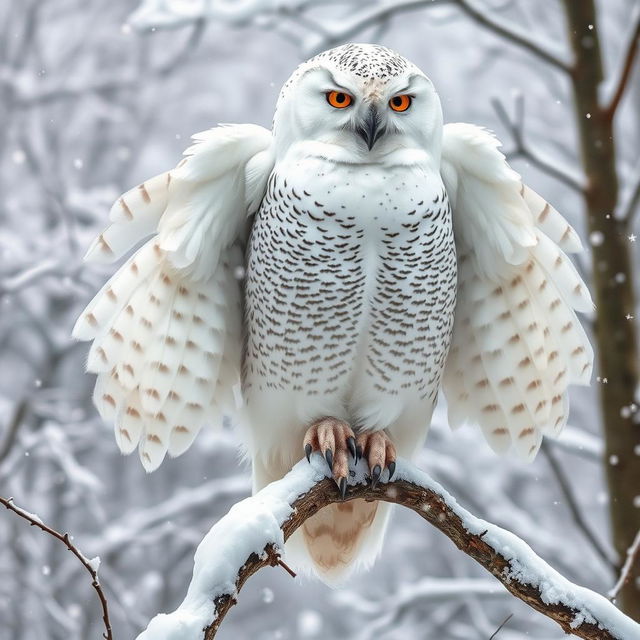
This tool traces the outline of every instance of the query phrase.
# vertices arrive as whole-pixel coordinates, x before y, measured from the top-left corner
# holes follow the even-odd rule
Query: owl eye
[[[335,91],[331,91],[326,94],[327,101],[332,107],[340,109],[345,108],[352,104],[353,98],[349,94],[342,92]]]
[[[389,102],[391,109],[397,112],[402,112],[407,110],[411,106],[412,102],[412,97],[408,95],[397,95],[392,98]]]

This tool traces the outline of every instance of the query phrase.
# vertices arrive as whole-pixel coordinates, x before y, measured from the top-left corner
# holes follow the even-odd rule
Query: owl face
[[[285,85],[280,97],[274,122],[276,144],[281,150],[297,142],[319,142],[324,154],[342,159],[349,158],[353,162],[380,162],[397,150],[417,149],[439,156],[442,121],[440,102],[431,82],[417,67],[399,55],[385,48],[374,45],[345,45],[323,53],[300,66]]]

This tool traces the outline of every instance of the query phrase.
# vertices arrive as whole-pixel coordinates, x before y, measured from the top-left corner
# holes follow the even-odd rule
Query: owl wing
[[[110,210],[111,225],[95,240],[84,259],[94,262],[110,262],[119,258],[144,239],[152,236],[111,278],[80,315],[72,332],[76,339],[93,341],[88,358],[87,370],[98,374],[93,399],[102,418],[114,421],[116,441],[123,453],[130,453],[138,446],[141,462],[148,472],[158,467],[167,453],[177,457],[189,447],[204,422],[219,422],[221,412],[233,403],[233,389],[239,378],[242,316],[241,287],[244,242],[249,228],[249,215],[258,209],[273,164],[271,131],[255,125],[226,125],[195,135],[194,142],[176,168],[153,178],[124,194]]]
[[[536,193],[521,182],[520,176],[507,165],[496,138],[487,131],[472,125],[457,123],[444,126],[441,174],[452,205],[455,240],[458,257],[458,294],[452,341],[443,379],[443,388],[447,399],[450,425],[454,428],[467,421],[478,423],[491,447],[500,453],[512,446],[521,457],[530,460],[536,455],[544,434],[558,434],[566,422],[569,408],[567,387],[571,383],[589,385],[593,361],[593,349],[574,311],[592,311],[593,305],[587,288],[565,252],[576,252],[582,248],[577,234],[561,215]]]

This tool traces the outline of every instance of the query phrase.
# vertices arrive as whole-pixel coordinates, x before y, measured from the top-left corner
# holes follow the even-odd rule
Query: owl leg
[[[307,459],[310,459],[311,453],[317,451],[324,455],[343,498],[346,494],[347,478],[349,472],[348,461],[348,452],[350,452],[353,458],[356,459],[356,444],[354,432],[347,422],[331,417],[323,417],[313,422],[307,431],[304,440],[304,448]]]
[[[358,433],[356,441],[356,461],[365,456],[368,463],[371,474],[371,483],[374,489],[377,486],[383,469],[388,468],[390,481],[395,472],[396,464],[396,449],[390,438],[385,431],[367,431]]]

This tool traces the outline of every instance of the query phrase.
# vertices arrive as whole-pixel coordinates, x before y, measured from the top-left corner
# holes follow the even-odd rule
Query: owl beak
[[[385,127],[381,125],[380,117],[377,108],[374,104],[371,104],[364,119],[356,129],[356,133],[365,141],[369,150],[371,150],[375,144],[385,132]]]

